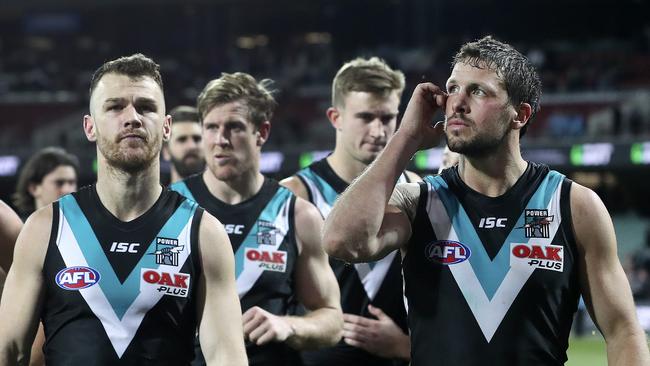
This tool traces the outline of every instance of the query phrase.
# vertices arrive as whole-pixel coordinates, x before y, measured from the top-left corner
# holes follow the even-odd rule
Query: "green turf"
[[[568,359],[566,366],[606,366],[607,364],[605,343],[601,336],[596,335],[577,338],[571,338],[569,342]]]

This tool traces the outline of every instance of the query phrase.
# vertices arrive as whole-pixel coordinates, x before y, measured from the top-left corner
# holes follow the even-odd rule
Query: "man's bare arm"
[[[284,179],[280,181],[280,184],[284,186],[293,192],[296,196],[309,201],[309,194],[306,187],[302,181],[297,175],[293,175]]]
[[[42,300],[43,282],[42,269],[50,237],[52,221],[52,204],[35,212],[27,221],[16,242],[15,257],[7,278],[0,307],[0,365],[27,365],[29,362],[31,347],[39,322],[39,316]]]
[[[323,221],[316,207],[304,200],[297,198],[295,207],[296,234],[301,251],[297,264],[296,275],[296,290],[298,299],[310,312],[302,317],[290,317],[289,321],[296,332],[287,342],[295,348],[300,349],[331,346],[337,343],[341,338],[343,321],[340,300],[340,292],[337,280],[329,264],[328,256],[323,249],[320,240],[320,235]]]
[[[6,274],[9,270],[12,261],[15,242],[22,227],[23,223],[15,212],[7,205],[2,201],[0,201],[0,277],[2,274],[2,270]]]
[[[433,84],[428,83],[417,85],[403,118],[400,128],[371,166],[340,196],[325,222],[323,234],[323,243],[327,252],[333,256],[351,262],[361,262],[381,258],[393,250],[403,248],[411,233],[411,227],[408,219],[402,211],[395,207],[387,204],[398,178],[416,151],[436,145],[442,133],[442,128],[431,125],[434,114],[440,106],[444,105],[445,97],[441,90]]]
[[[202,274],[200,280],[197,307],[199,327],[199,338],[201,346],[207,365],[248,365],[243,338],[241,309],[236,289],[234,257],[229,239],[221,223],[210,214],[204,212],[200,226],[199,245]]]
[[[650,365],[650,359],[645,334],[638,322],[630,287],[617,255],[614,228],[606,208],[598,196],[592,191],[573,182],[571,190],[571,199],[572,219],[580,256],[580,279],[584,299],[591,314],[606,340],[609,365]]]
[[[321,247],[319,234],[322,226],[322,218],[316,208],[305,200],[297,198],[295,208],[295,219],[296,237],[300,251],[296,265],[296,293],[298,299],[310,312],[303,316],[280,316],[272,314],[258,307],[250,308],[244,315],[244,332],[251,341],[259,345],[274,341],[279,342],[285,342],[295,349],[312,349],[336,344],[341,337],[342,327],[342,314],[340,304],[340,295],[338,284],[329,264],[327,256]]]

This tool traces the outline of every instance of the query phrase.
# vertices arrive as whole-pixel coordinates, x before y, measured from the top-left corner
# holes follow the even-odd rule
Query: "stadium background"
[[[82,115],[87,112],[87,90],[91,73],[104,61],[139,51],[154,58],[162,67],[168,109],[179,104],[192,104],[206,82],[223,72],[246,71],[258,78],[274,78],[279,107],[273,120],[272,136],[264,149],[263,168],[270,176],[285,177],[333,148],[334,132],[323,113],[329,105],[331,79],[342,62],[358,56],[380,56],[407,75],[402,111],[415,84],[426,79],[442,85],[448,75],[450,58],[462,43],[490,33],[516,46],[538,66],[543,82],[542,110],[521,143],[526,159],[543,162],[597,191],[611,212],[617,231],[620,255],[641,306],[650,299],[644,278],[650,271],[650,201],[650,17],[650,6],[647,0],[596,1],[574,0],[555,2],[500,0],[307,0],[210,0],[106,0],[86,1],[4,0],[0,5],[0,199],[9,202],[21,164],[37,149],[51,145],[61,146],[80,157],[80,185],[94,181],[94,145],[86,141],[81,128]],[[603,343],[587,320],[579,333],[588,336],[572,339],[569,365],[605,365]],[[411,168],[423,174],[437,169],[441,148],[417,154]]]

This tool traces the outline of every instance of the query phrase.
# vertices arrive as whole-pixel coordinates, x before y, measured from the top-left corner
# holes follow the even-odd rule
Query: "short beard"
[[[495,136],[490,134],[476,135],[473,139],[464,141],[459,139],[457,140],[450,138],[450,134],[446,134],[448,147],[451,151],[461,154],[465,156],[474,158],[487,156],[498,150],[507,138],[511,132],[519,132],[507,128],[507,114],[504,108],[501,114],[497,117],[497,121],[504,124],[498,126],[504,129],[500,134]],[[475,125],[472,120],[472,125],[475,126]]]
[[[473,139],[468,141],[460,141],[447,138],[447,142],[450,150],[468,157],[480,157],[487,156],[499,149],[499,148],[512,130],[507,130],[500,136],[477,136]]]
[[[203,172],[205,168],[205,160],[198,155],[192,153],[188,153],[182,159],[177,159],[171,155],[171,162],[173,167],[178,174],[182,178],[186,178],[192,175]],[[195,157],[194,163],[186,163],[184,160],[191,154]]]
[[[119,146],[119,142],[111,144],[102,137],[100,137],[98,141],[98,148],[108,164],[112,167],[130,174],[138,173],[150,167],[156,160],[159,155],[162,146],[162,142],[154,143],[154,146],[150,145],[148,141],[145,141],[144,154],[129,154],[121,150]]]

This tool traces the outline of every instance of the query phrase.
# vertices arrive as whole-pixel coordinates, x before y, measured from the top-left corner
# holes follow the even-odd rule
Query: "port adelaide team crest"
[[[141,289],[150,287],[165,295],[180,297],[187,297],[190,283],[190,275],[188,274],[175,271],[170,271],[168,266],[173,267],[178,267],[179,263],[179,253],[183,251],[185,245],[180,245],[178,239],[160,237],[156,237],[155,242],[155,248],[154,252],[149,254],[155,256],[155,263],[164,266],[158,269],[148,268],[141,268],[141,274],[142,278]]]
[[[246,248],[245,254],[246,260],[246,266],[254,266],[267,271],[282,272],[286,272],[286,266],[287,252],[275,249],[280,245],[277,242],[278,229],[270,222],[259,220],[257,223],[257,229],[256,238],[258,247]]]
[[[525,229],[525,238],[549,238],[550,235],[549,230],[549,226],[552,221],[553,223],[553,216],[549,216],[548,210],[544,209],[526,209],[524,218],[525,222],[523,227],[518,227]]]

